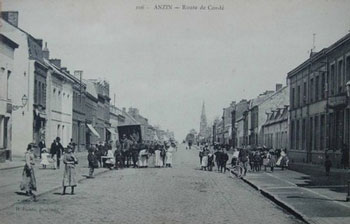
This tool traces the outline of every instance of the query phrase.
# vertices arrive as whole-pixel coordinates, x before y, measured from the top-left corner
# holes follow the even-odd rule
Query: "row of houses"
[[[335,167],[340,167],[349,162],[350,130],[350,109],[349,105],[350,89],[350,34],[347,34],[330,46],[318,52],[311,52],[310,57],[287,74],[286,81],[287,85],[276,84],[276,89],[272,91],[266,91],[255,98],[249,100],[243,99],[237,103],[233,102],[227,107],[223,109],[222,117],[213,122],[211,137],[212,141],[237,147],[249,146],[254,147],[267,147],[277,149],[286,149],[292,163],[298,164],[302,163],[323,165],[326,153],[329,155]]]
[[[18,27],[18,12],[1,12],[0,25],[0,137],[0,160],[11,159],[12,156],[22,156],[26,149],[27,144],[33,142],[37,144],[44,139],[48,147],[56,137],[61,137],[61,142],[65,147],[72,139],[77,145],[78,150],[86,149],[91,144],[103,141],[117,140],[118,125],[141,125],[144,134],[143,139],[149,141],[156,139],[163,139],[167,132],[150,125],[147,118],[141,116],[137,108],[120,109],[111,103],[109,82],[101,79],[83,79],[83,71],[78,70],[71,73],[62,63],[61,59],[51,58],[47,43],[43,44],[43,40],[35,37]]]

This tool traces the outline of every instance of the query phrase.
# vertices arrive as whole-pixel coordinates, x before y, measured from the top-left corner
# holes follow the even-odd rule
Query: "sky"
[[[116,107],[137,107],[142,115],[148,118],[150,123],[174,131],[178,140],[182,140],[191,128],[199,129],[200,117],[203,102],[205,102],[207,118],[210,124],[216,117],[222,117],[222,108],[227,107],[233,101],[253,98],[266,90],[274,90],[276,82],[286,85],[286,74],[307,59],[313,46],[313,34],[315,33],[315,52],[332,44],[350,31],[350,5],[348,0],[207,0],[40,0],[0,0],[4,11],[19,11],[19,26],[34,36],[47,42],[51,58],[59,58],[69,71],[84,70],[83,78],[103,78],[110,82],[110,94],[113,102],[116,94]],[[224,10],[154,10],[155,4],[170,4],[181,7],[185,5],[206,6],[211,5],[224,6]],[[136,6],[145,5],[145,10],[137,10]]]

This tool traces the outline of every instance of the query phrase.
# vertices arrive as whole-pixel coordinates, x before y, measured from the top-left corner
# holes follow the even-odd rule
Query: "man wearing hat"
[[[60,142],[60,137],[58,137],[53,141],[52,145],[51,143],[50,154],[52,155],[52,159],[55,155],[56,157],[56,168],[59,169],[60,167],[60,162],[61,154],[63,153],[64,149],[61,143]]]

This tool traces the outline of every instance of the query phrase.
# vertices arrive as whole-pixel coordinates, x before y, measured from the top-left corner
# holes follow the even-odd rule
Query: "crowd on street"
[[[264,147],[255,148],[251,147],[235,148],[231,148],[226,145],[214,144],[210,146],[206,143],[201,145],[199,149],[200,169],[203,170],[212,171],[216,163],[217,171],[225,173],[226,170],[228,170],[227,163],[230,162],[231,168],[238,173],[238,176],[246,175],[247,171],[252,172],[268,171],[273,172],[275,167],[278,166],[283,170],[288,167],[289,159],[287,155],[286,149],[271,149]],[[228,152],[232,153],[231,160],[229,161],[229,156]]]
[[[94,169],[101,168],[116,169],[116,170],[130,167],[137,168],[147,168],[149,165],[149,159],[154,158],[154,167],[158,168],[165,167],[171,168],[173,163],[173,153],[177,151],[176,142],[172,140],[166,141],[154,141],[147,143],[141,141],[137,142],[129,139],[124,134],[120,140],[105,142],[100,142],[89,147],[87,156],[89,171],[87,178],[94,178]],[[62,184],[63,188],[62,195],[65,195],[67,187],[71,188],[71,194],[74,194],[74,189],[77,185],[76,174],[75,168],[78,163],[78,159],[75,155],[75,148],[76,144],[72,141],[65,147],[60,143],[60,139],[58,136],[51,144],[50,151],[43,142],[38,145],[40,149],[40,166],[44,169],[51,168],[56,169],[60,169],[60,163],[63,162],[64,168]],[[25,163],[22,175],[22,180],[20,184],[20,189],[26,192],[26,196],[31,196],[35,201],[37,196],[32,192],[37,190],[37,186],[34,169],[35,161],[34,151],[37,146],[31,143],[29,143],[25,155]]]

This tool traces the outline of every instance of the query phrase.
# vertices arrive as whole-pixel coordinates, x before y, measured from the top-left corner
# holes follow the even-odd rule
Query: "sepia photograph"
[[[350,224],[350,0],[0,0],[0,224],[135,224],[330,224]]]

